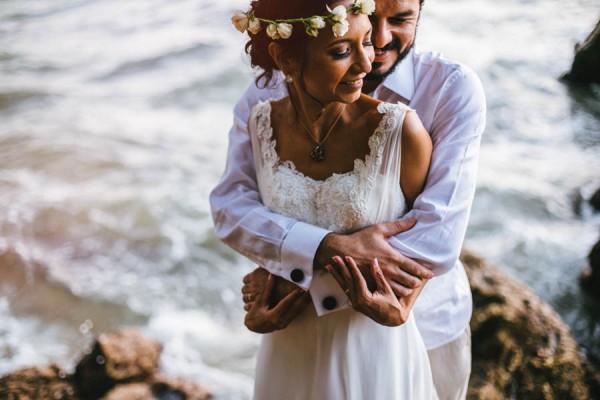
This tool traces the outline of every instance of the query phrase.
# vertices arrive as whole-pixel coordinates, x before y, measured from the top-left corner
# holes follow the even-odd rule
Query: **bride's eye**
[[[348,48],[338,49],[331,52],[331,56],[335,59],[341,59],[345,58],[349,56],[351,52],[351,50],[348,46]]]

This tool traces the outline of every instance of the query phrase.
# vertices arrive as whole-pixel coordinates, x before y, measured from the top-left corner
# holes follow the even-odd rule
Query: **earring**
[[[285,82],[289,84],[293,82],[293,78],[291,74],[287,74],[285,77]]]

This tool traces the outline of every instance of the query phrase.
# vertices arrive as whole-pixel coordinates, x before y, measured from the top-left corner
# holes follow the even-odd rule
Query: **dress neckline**
[[[389,127],[390,109],[395,105],[381,102],[377,106],[377,111],[383,116],[368,140],[369,152],[362,158],[355,159],[353,169],[343,173],[333,173],[324,179],[315,179],[305,174],[297,169],[293,161],[289,160],[282,160],[275,149],[276,145],[276,141],[273,137],[273,129],[271,123],[271,99],[263,102],[264,106],[261,117],[266,118],[265,123],[265,130],[263,140],[270,144],[267,147],[271,153],[269,159],[272,160],[272,168],[282,167],[287,169],[295,175],[310,182],[317,184],[323,184],[333,179],[338,179],[345,176],[356,175],[362,169],[371,163],[380,162],[381,158],[381,151],[380,146],[376,145],[376,142],[381,143],[381,141],[376,139],[380,137],[383,139],[390,131]]]

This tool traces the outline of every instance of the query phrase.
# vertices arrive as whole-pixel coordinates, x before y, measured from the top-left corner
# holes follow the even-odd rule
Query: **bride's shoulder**
[[[277,100],[269,100],[272,113],[276,115],[281,112],[286,112],[286,107],[288,106],[289,102],[289,96],[287,96]]]
[[[360,118],[366,121],[377,124],[382,118],[382,114],[379,109],[380,104],[384,104],[381,101],[371,97],[363,94],[356,103],[356,113],[355,118]]]

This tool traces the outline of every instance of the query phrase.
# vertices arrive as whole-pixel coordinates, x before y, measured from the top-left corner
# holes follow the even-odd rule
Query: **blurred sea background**
[[[228,22],[233,9],[248,7],[245,0],[0,0],[0,376],[21,367],[54,362],[69,368],[89,349],[94,335],[121,326],[136,326],[164,343],[163,370],[170,375],[183,375],[213,388],[217,399],[248,399],[251,394],[254,358],[259,338],[244,329],[240,289],[242,276],[254,266],[222,245],[214,236],[207,197],[223,170],[233,106],[253,76],[242,50],[245,39]],[[419,49],[434,49],[469,65],[481,76],[488,100],[488,123],[482,144],[477,193],[465,245],[529,285],[561,314],[573,331],[585,354],[600,361],[600,304],[580,291],[577,280],[591,246],[600,238],[600,216],[586,205],[576,206],[578,198],[587,199],[600,185],[600,87],[570,87],[557,78],[570,68],[575,43],[583,41],[600,17],[598,0],[510,0],[499,2],[492,0],[426,1],[418,33]]]

